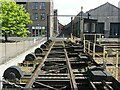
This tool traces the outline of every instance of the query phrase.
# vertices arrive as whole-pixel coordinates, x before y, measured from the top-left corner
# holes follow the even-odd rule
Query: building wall
[[[104,34],[104,35],[107,39],[108,37],[117,38],[115,37],[119,38],[120,36],[120,8],[117,7],[107,2],[107,3],[104,4],[96,8],[92,9],[85,13],[82,12],[82,14],[81,13],[81,11],[79,14],[75,17],[73,22],[75,23],[73,25],[74,29],[73,27],[74,32],[73,34],[77,35],[75,36],[80,36],[81,33],[81,14],[82,15],[82,18],[87,19],[88,19],[88,22],[84,22],[83,25],[84,25],[83,27],[85,28],[83,28],[86,33],[90,33],[94,34],[95,33]],[[71,29],[71,25],[70,23],[66,25],[65,28],[65,30],[60,34],[65,34],[66,36],[70,36],[70,33],[72,33]],[[76,17],[78,16],[80,16],[80,17]],[[90,13],[90,17],[89,15]]]
[[[46,0],[48,1],[42,0],[38,2],[29,2],[21,3],[19,4],[23,4],[25,8],[28,12],[30,15],[31,19],[33,22],[32,24],[28,25],[30,32],[30,36],[37,36],[46,35],[47,33],[47,15],[53,14],[53,1],[51,0]],[[49,30],[50,28],[49,32],[49,36],[52,36],[53,32],[52,34],[53,30],[53,18],[50,17],[49,22]],[[43,7],[40,6],[42,5]]]
[[[112,5],[108,3],[107,3],[103,5],[102,5],[99,7],[89,11],[86,13],[90,13],[91,14],[91,18],[97,19],[98,21],[98,23],[104,23],[104,31],[105,37],[110,37],[111,23],[114,23],[119,24],[120,22],[119,16],[120,14],[119,15],[120,9],[119,8]]]

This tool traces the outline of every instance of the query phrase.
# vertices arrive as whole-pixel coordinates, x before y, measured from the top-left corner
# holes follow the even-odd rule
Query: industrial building
[[[99,33],[104,33],[105,37],[120,37],[120,8],[117,7],[107,2],[107,3],[104,4],[94,9],[90,10],[87,12],[85,13],[89,13],[91,16],[91,18],[94,18],[98,20],[98,22],[96,32]]]
[[[53,15],[54,13],[53,5],[53,1],[51,0],[42,0],[31,2],[25,1],[27,2],[19,2],[19,0],[18,0],[17,4],[23,4],[24,8],[27,10],[30,15],[31,19],[33,22],[32,24],[28,25],[30,31],[30,35],[31,37],[35,37],[43,35],[46,35],[47,33],[46,34],[47,30],[47,15]],[[49,17],[49,23],[48,21],[49,25],[49,36],[51,37],[53,35],[54,23],[54,17]]]
[[[80,36],[81,28],[80,29],[81,25],[81,18],[85,19],[83,21],[83,30],[84,28],[83,32],[86,33],[91,33],[104,34],[104,35],[107,39],[108,37],[112,38],[116,38],[120,37],[120,8],[117,7],[107,2],[107,3],[104,4],[96,8],[90,10],[85,13],[82,11],[77,15],[76,16],[67,26],[66,24],[65,31],[62,32],[62,34],[66,34],[64,35],[69,36],[71,32],[72,33],[74,33],[72,34],[79,37]],[[71,25],[72,23],[72,27],[70,27]]]

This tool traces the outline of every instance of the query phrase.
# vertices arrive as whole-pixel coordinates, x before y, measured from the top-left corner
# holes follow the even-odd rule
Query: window
[[[41,20],[45,20],[46,16],[45,13],[41,13],[43,14],[40,14],[40,18]]]
[[[38,9],[38,2],[33,2],[32,8],[34,9]]]
[[[110,23],[110,37],[120,37],[120,23]]]
[[[45,26],[42,26],[41,29],[41,35],[45,35],[46,34],[46,30]]]
[[[92,23],[92,27],[91,32],[95,32],[95,23]]]
[[[33,20],[37,20],[38,18],[38,13],[33,13]]]
[[[40,2],[40,9],[45,9],[45,2]]]
[[[43,26],[42,29],[45,30],[45,26]]]
[[[100,22],[102,23],[98,23],[97,26],[96,33],[104,34],[104,23]]]
[[[23,4],[23,8],[27,9],[26,8],[26,4]]]
[[[35,29],[34,25],[33,27],[32,25],[32,29]]]
[[[84,32],[88,32],[89,30],[89,23],[85,23],[84,26]]]

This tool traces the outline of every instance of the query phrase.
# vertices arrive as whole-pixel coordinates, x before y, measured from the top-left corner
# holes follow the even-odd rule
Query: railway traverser
[[[50,40],[50,39],[43,44],[40,47],[36,48],[34,52],[27,55],[26,56],[23,62],[24,63],[19,63],[18,66],[12,66],[5,70],[4,74],[3,75],[3,81],[2,79],[3,85],[3,90],[9,89],[24,90],[24,89],[27,90],[120,90],[120,84],[112,75],[108,73],[102,65],[95,62],[95,61],[91,55],[85,52],[84,51],[83,43],[81,43],[81,41],[72,42],[67,40],[61,41],[63,40]]]

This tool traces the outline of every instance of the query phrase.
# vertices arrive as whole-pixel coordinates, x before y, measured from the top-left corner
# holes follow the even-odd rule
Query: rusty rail
[[[35,82],[35,78],[39,77],[38,76],[38,74],[43,65],[47,58],[55,42],[53,42],[53,43],[45,56],[42,61],[38,66],[37,69],[36,69],[28,83],[26,84],[25,88],[31,88],[34,82]]]
[[[69,74],[71,87],[72,90],[78,90],[77,84],[75,80],[75,77],[72,70],[70,62],[66,49],[64,48],[64,53],[65,51],[66,62]],[[64,42],[63,44],[64,46],[65,47]]]

